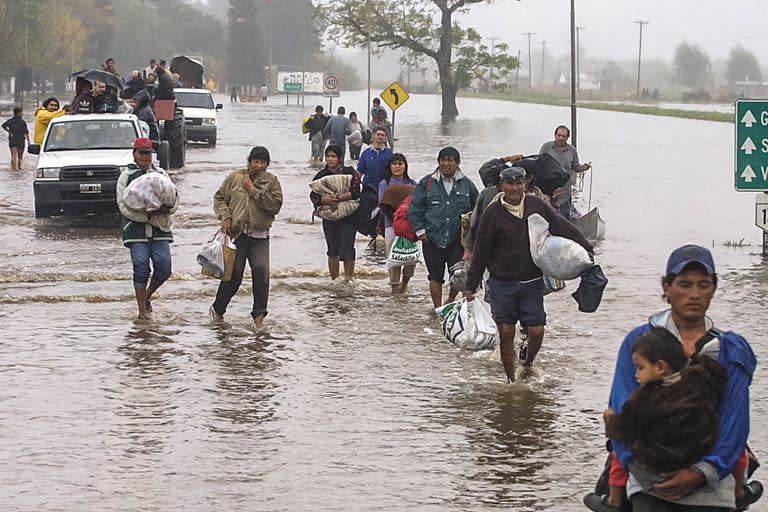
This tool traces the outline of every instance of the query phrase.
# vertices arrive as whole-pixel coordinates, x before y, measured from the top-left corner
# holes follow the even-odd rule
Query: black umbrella
[[[123,89],[125,86],[121,80],[116,76],[106,71],[98,70],[90,70],[86,69],[71,74],[69,78],[71,80],[73,77],[78,78],[82,78],[92,83],[99,81],[104,83],[108,86],[118,89]]]
[[[198,61],[185,56],[176,56],[171,60],[170,67],[170,72],[179,74],[179,79],[184,87],[199,88],[203,87],[203,65]]]

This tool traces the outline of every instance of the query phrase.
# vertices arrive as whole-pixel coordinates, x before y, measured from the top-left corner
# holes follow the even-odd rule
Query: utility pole
[[[637,89],[636,93],[638,98],[640,97],[640,76],[641,66],[642,44],[642,39],[643,25],[650,23],[643,20],[638,20],[633,23],[639,24],[640,28],[639,35],[639,47],[638,60],[637,83]]]
[[[367,122],[366,126],[370,125],[371,95],[371,39],[370,34],[368,34],[367,51],[367,104],[366,108],[367,114]]]
[[[546,41],[542,41],[542,51],[541,72],[541,83],[542,89],[544,86],[544,77],[545,59],[545,55]]]
[[[28,0],[25,0],[25,45],[24,43],[25,51],[25,67],[28,67]]]
[[[532,32],[527,32],[522,35],[527,35],[528,39],[528,70],[529,74],[528,81],[529,89],[533,88],[532,87],[532,79],[531,56],[531,36],[536,34]]]
[[[581,27],[577,26],[576,29],[576,87],[580,92],[580,31],[585,29],[585,27]]]
[[[575,0],[570,0],[570,32],[571,54],[571,78],[570,82],[571,88],[571,143],[575,148],[577,145],[577,120],[576,97],[576,83],[575,79],[576,69],[576,62],[575,54],[576,38],[575,29],[576,25],[575,20]]]

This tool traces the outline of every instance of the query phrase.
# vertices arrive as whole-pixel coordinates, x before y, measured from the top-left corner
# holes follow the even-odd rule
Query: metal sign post
[[[382,100],[392,109],[392,122],[391,127],[392,141],[390,141],[390,147],[394,150],[395,116],[396,110],[409,99],[409,95],[398,82],[394,82],[382,91],[379,95]]]
[[[768,193],[756,194],[755,217],[755,225],[763,231],[762,236],[762,252],[763,256],[768,256]]]

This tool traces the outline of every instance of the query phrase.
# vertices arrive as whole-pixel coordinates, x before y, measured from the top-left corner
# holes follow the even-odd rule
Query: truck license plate
[[[101,193],[102,189],[101,184],[80,184],[80,193],[87,194]]]

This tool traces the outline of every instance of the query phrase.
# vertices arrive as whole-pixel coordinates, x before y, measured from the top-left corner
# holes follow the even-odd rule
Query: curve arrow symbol
[[[390,88],[389,90],[390,94],[394,97],[394,101],[395,105],[399,105],[399,97],[397,91],[398,90],[394,88]]]

